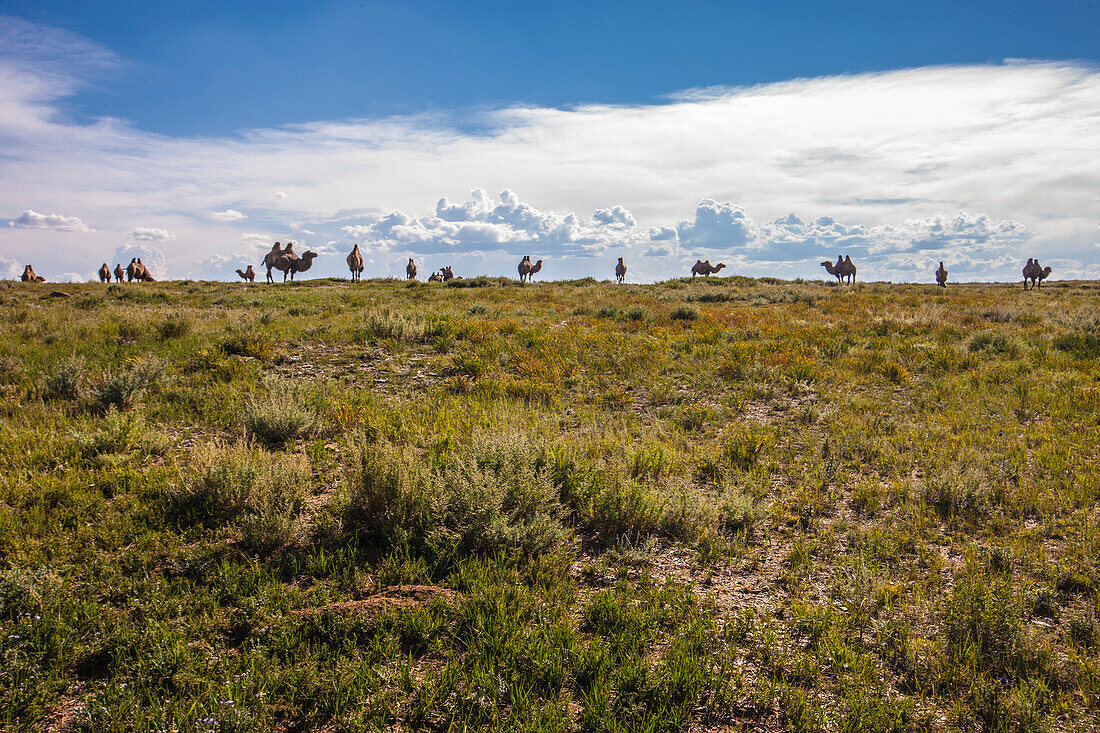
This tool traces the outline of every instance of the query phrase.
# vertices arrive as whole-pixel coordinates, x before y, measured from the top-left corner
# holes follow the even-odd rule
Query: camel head
[[[621,264],[623,263],[623,257],[619,257],[618,259],[618,263]]]
[[[307,250],[301,257],[302,261],[310,262],[319,255],[315,252]]]
[[[719,263],[711,267],[712,272],[717,272],[726,267],[725,263]]]
[[[451,266],[448,266],[441,268],[441,274],[444,280],[449,280],[454,278],[453,271]]]

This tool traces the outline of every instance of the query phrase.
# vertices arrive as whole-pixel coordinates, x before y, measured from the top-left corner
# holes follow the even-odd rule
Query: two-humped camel
[[[255,273],[252,265],[250,263],[245,270],[236,269],[236,272],[241,278],[250,282],[254,282],[255,278]]]
[[[120,283],[122,282],[126,274],[120,263],[116,263],[114,271],[115,282]]]
[[[359,282],[361,279],[361,274],[364,269],[364,259],[359,249],[359,245],[355,244],[351,253],[350,252],[346,259],[351,275],[352,282]]]
[[[20,278],[22,282],[45,282],[45,278],[36,274],[31,265],[26,265],[24,270]]]
[[[521,282],[526,281],[531,281],[534,274],[538,273],[542,268],[543,260],[539,259],[536,263],[532,265],[529,254],[520,261],[517,269],[520,277]]]
[[[430,283],[443,282],[444,279],[442,274],[438,272],[433,272],[427,280]]]
[[[1022,272],[1024,289],[1028,291],[1028,281],[1030,280],[1032,284],[1032,288],[1037,288],[1041,289],[1041,282],[1049,276],[1051,272],[1051,266],[1042,267],[1037,259],[1029,258]]]
[[[444,282],[448,282],[454,279],[453,271],[451,266],[441,267],[440,273]]]
[[[820,263],[827,271],[830,275],[834,275],[838,279],[838,283],[843,282],[845,278],[849,284],[854,283],[856,276],[856,267],[849,256],[842,257],[838,255],[838,259],[835,265],[829,261],[825,261]]]
[[[719,263],[716,265],[711,265],[709,259],[705,261],[699,259],[692,268],[692,276],[701,275],[707,277],[711,274],[715,274],[727,266],[723,263]]]
[[[626,265],[624,264],[623,257],[619,257],[618,262],[615,268],[616,282],[620,283],[624,282],[627,269]]]
[[[98,271],[99,280],[103,283],[110,283],[112,274],[111,270],[106,262],[104,262],[101,267]]]
[[[142,262],[140,258],[135,257],[127,267],[125,272],[128,282],[136,281],[154,282],[156,281],[146,266]]]
[[[406,266],[406,276],[408,280],[412,280],[416,278],[418,270],[416,265],[414,259],[410,257]]]
[[[948,275],[948,272],[945,267],[943,261],[940,261],[939,266],[935,273],[935,276],[937,283],[940,287],[946,287],[946,283]]]

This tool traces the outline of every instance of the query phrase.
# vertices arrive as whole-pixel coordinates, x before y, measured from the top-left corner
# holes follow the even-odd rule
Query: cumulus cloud
[[[243,213],[233,209],[227,209],[223,211],[211,213],[211,218],[226,222],[243,220],[249,217]]]
[[[156,228],[136,227],[129,232],[129,236],[136,241],[165,241],[175,239],[175,234],[161,228]]]
[[[593,214],[593,221],[598,224],[624,229],[633,228],[637,222],[631,213],[621,205],[617,205],[606,209],[597,209]]]
[[[77,231],[86,232],[91,230],[80,218],[73,216],[66,216],[58,214],[42,214],[33,210],[27,209],[14,219],[8,222],[9,227],[14,227],[32,229],[49,229],[57,231]]]

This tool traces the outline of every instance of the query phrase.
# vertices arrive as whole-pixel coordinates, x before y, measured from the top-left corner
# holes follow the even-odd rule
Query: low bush
[[[70,356],[57,364],[45,376],[43,388],[43,396],[49,400],[77,400],[82,399],[86,392],[86,370],[84,358],[77,356]]]
[[[92,395],[98,408],[105,412],[113,407],[119,410],[129,410],[141,400],[146,390],[156,385],[164,371],[164,363],[152,358],[138,361],[126,369],[106,372],[102,380],[92,389]]]
[[[271,447],[279,447],[292,440],[313,434],[321,426],[317,411],[309,404],[300,386],[289,380],[272,380],[263,395],[249,398],[242,411],[243,424],[247,433]]]

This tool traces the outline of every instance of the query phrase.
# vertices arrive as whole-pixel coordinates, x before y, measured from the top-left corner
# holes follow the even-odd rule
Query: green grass
[[[566,731],[1058,731],[1100,727],[1100,348],[1100,286],[1061,282],[1034,293],[1006,286],[833,285],[726,277],[618,287],[590,280],[520,286],[501,278],[479,278],[435,286],[325,280],[267,287],[206,283],[68,286],[72,299],[48,298],[49,287],[29,284],[0,288],[0,461],[0,730],[508,730]]]

